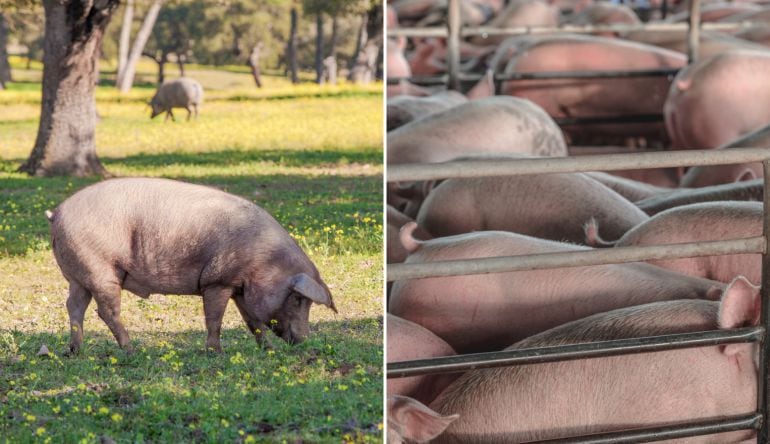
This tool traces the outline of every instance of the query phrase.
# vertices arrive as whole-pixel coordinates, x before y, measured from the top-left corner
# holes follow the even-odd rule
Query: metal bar
[[[449,78],[448,89],[458,91],[460,88],[459,76],[460,72],[460,34],[462,26],[461,19],[461,15],[460,0],[449,0],[448,8],[447,25],[448,38],[447,43],[447,65]]]
[[[770,160],[765,160],[762,165],[765,174],[764,189],[763,235],[766,239],[765,253],[762,258],[761,290],[760,288],[761,301],[760,324],[767,329],[770,324],[770,238],[770,231]],[[770,342],[765,338],[759,347],[757,384],[758,390],[757,400],[758,404],[758,413],[763,414],[763,420],[758,435],[758,443],[770,443],[770,426],[767,415],[770,411],[770,385],[768,381],[768,359],[770,355]]]
[[[661,114],[638,114],[634,115],[604,116],[569,117],[556,117],[552,119],[560,126],[586,125],[599,124],[613,124],[636,123],[647,123],[662,122],[665,117]]]
[[[694,421],[683,424],[648,428],[644,428],[577,437],[531,442],[526,444],[545,444],[550,443],[571,444],[613,444],[651,442],[726,432],[749,429],[757,429],[762,421],[762,415],[754,413],[752,414],[716,419]]]
[[[625,78],[650,77],[675,76],[681,68],[666,68],[664,69],[632,70],[596,71],[553,71],[531,72],[517,72],[498,74],[494,76],[494,81],[511,81],[532,80],[579,79]],[[429,76],[391,77],[387,79],[387,84],[397,84],[403,81],[409,81],[417,84],[432,85],[446,84],[450,76],[446,75]],[[458,73],[458,81],[469,82],[477,82],[483,78],[485,74],[476,74]]]
[[[661,4],[661,10],[660,8],[661,14],[661,19],[665,20],[668,13],[668,0],[663,0]]]
[[[763,326],[736,329],[692,332],[585,343],[511,350],[461,355],[387,363],[387,379],[433,374],[464,372],[474,370],[507,366],[538,364],[551,362],[604,357],[626,354],[643,353],[735,343],[756,342],[762,339],[765,331]]]
[[[688,49],[687,53],[688,59],[688,63],[692,64],[696,61],[698,57],[700,26],[700,0],[689,0],[688,10],[689,8],[688,29]]]
[[[437,277],[484,274],[541,269],[566,268],[607,264],[636,262],[657,259],[667,259],[745,253],[763,253],[765,246],[764,236],[740,239],[648,246],[620,247],[608,249],[588,249],[580,251],[543,253],[518,256],[492,257],[418,263],[388,264],[386,280],[391,281]]]
[[[597,171],[610,171],[668,167],[731,164],[758,162],[770,158],[770,150],[765,148],[736,148],[722,150],[693,150],[631,153],[566,157],[523,159],[468,160],[429,164],[401,164],[388,166],[387,181],[392,182],[442,179],[459,176],[464,178],[494,176]]]
[[[603,32],[632,32],[636,31],[663,32],[686,32],[689,28],[688,23],[646,23],[641,24],[585,25],[564,25],[557,27],[528,27],[524,26],[504,28],[488,27],[466,27],[461,30],[461,37],[504,35],[577,33],[584,34]],[[388,38],[405,37],[431,37],[444,38],[448,37],[448,31],[446,27],[401,27],[387,30]],[[755,27],[767,27],[769,23],[763,22],[742,21],[733,23],[702,23],[699,29],[713,31],[732,31]]]

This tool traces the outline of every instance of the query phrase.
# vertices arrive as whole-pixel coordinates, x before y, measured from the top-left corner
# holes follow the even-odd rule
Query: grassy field
[[[210,185],[250,199],[273,214],[309,254],[331,289],[340,314],[318,306],[311,309],[311,337],[296,347],[274,340],[276,350],[259,349],[231,303],[223,327],[223,355],[204,352],[205,331],[200,297],[154,295],[148,301],[124,292],[122,316],[137,351],[132,355],[123,354],[91,304],[85,320],[86,340],[82,354],[72,359],[61,356],[68,341],[66,308],[67,286],[51,254],[44,212],[96,179],[32,178],[14,172],[33,147],[40,104],[39,66],[28,71],[17,69],[9,91],[0,92],[0,442],[99,442],[104,436],[119,442],[382,442],[382,108],[381,87],[291,85],[279,78],[266,78],[264,90],[251,89],[247,73],[193,67],[187,74],[202,81],[207,95],[197,122],[150,120],[146,104],[154,89],[142,87],[123,97],[108,86],[98,87],[97,151],[109,171],[120,176],[159,176]],[[35,355],[44,343],[55,355],[48,357]]]

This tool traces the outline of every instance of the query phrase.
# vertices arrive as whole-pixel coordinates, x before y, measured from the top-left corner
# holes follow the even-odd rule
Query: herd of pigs
[[[471,159],[493,162],[503,159],[580,155],[578,146],[622,146],[632,149],[727,149],[735,147],[770,147],[770,25],[726,33],[702,31],[697,62],[687,65],[685,33],[618,32],[599,35],[523,35],[500,39],[495,35],[463,38],[460,49],[463,71],[483,75],[482,81],[459,92],[413,84],[408,77],[446,74],[446,47],[442,38],[389,39],[387,75],[400,80],[387,86],[387,165]],[[426,262],[754,237],[762,235],[762,164],[740,165],[607,172],[569,173],[389,183],[387,193],[387,259],[389,264]],[[737,254],[685,259],[395,281],[388,290],[387,359],[391,362],[454,355],[751,326],[759,323],[760,254]],[[750,344],[725,345],[388,380],[388,442],[506,443],[542,440],[748,414],[756,410],[756,347]],[[495,27],[641,23],[629,6],[582,0],[461,0],[463,25]],[[446,22],[445,0],[397,0],[388,2],[388,27],[437,25]],[[492,81],[495,74],[567,71],[659,70],[680,69],[675,76]],[[770,7],[757,2],[720,3],[702,0],[702,22],[770,22]],[[562,118],[636,116],[662,113],[664,120],[621,124],[557,125]],[[675,441],[699,443],[757,442],[754,430],[742,430]],[[653,10],[646,20],[671,22],[687,20],[686,5],[674,2],[666,19]]]

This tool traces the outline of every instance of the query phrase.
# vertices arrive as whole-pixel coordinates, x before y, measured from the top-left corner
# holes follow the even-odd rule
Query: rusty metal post
[[[758,375],[757,379],[758,391],[757,397],[758,405],[757,411],[761,414],[763,419],[758,434],[758,443],[765,444],[770,442],[770,428],[768,422],[768,415],[770,411],[768,391],[768,358],[770,354],[770,343],[767,332],[770,328],[770,260],[770,217],[770,172],[770,160],[765,160],[763,164],[764,176],[764,188],[763,235],[765,239],[765,250],[762,257],[761,306],[760,324],[765,328],[765,336],[760,343],[758,365]]]
[[[448,31],[447,48],[447,59],[449,82],[448,86],[450,90],[459,90],[460,86],[460,44],[461,22],[460,0],[449,0],[447,22]]]
[[[688,41],[688,63],[691,64],[697,60],[699,47],[700,17],[700,0],[689,0]]]

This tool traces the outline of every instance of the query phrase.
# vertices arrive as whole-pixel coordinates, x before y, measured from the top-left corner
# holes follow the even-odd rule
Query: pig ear
[[[292,281],[291,288],[295,291],[301,294],[316,303],[328,306],[337,314],[337,310],[327,289],[305,273],[300,273],[292,277]]]
[[[728,285],[723,294],[719,309],[718,320],[720,329],[727,329],[758,325],[760,314],[760,301],[759,288],[752,285],[747,279],[742,276],[738,276]]]
[[[736,182],[746,181],[756,179],[756,174],[753,170],[749,168],[744,168],[746,169],[742,170],[736,178],[735,181]]]
[[[440,435],[459,415],[442,416],[421,403],[411,398],[397,395],[391,395],[388,400],[388,422],[396,425],[396,427],[390,427],[390,434],[397,430],[400,432],[401,438],[420,443],[426,442]]]

